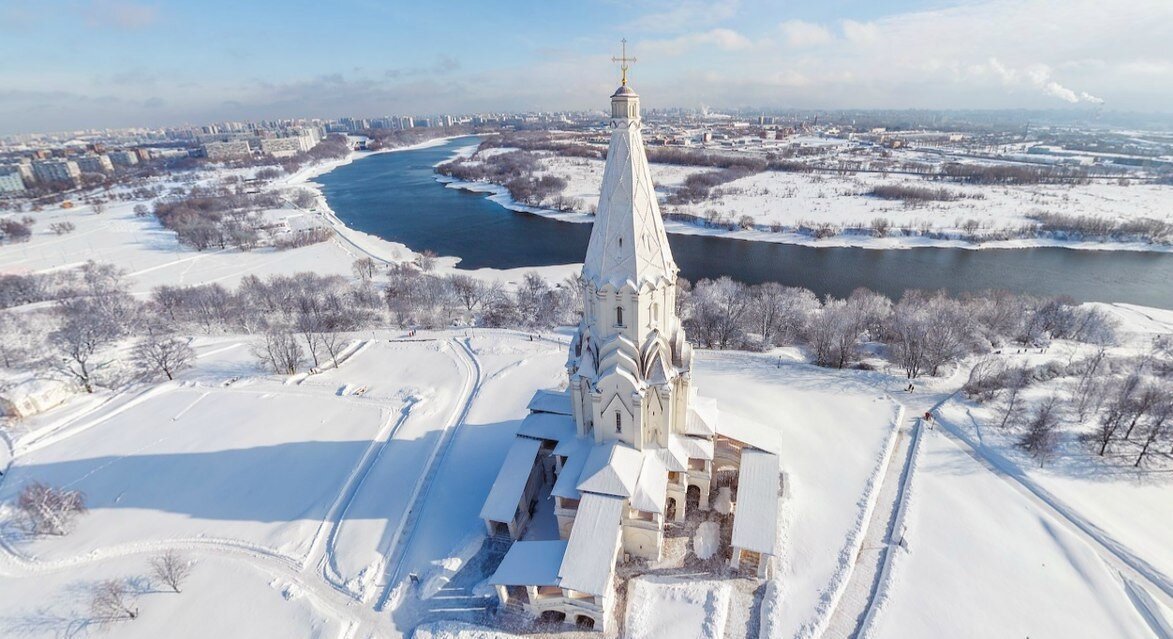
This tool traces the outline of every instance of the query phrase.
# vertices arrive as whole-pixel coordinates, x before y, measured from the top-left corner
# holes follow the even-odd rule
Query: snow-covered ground
[[[382,330],[354,336],[355,347],[339,368],[308,377],[278,378],[259,372],[249,349],[255,336],[196,336],[197,366],[171,382],[76,397],[40,416],[1,427],[0,431],[0,636],[81,636],[96,631],[87,606],[89,586],[104,578],[132,578],[142,616],[111,628],[112,637],[407,637],[418,624],[471,616],[491,603],[473,587],[424,600],[408,584],[411,573],[430,583],[483,529],[478,512],[534,390],[564,385],[567,335],[562,331],[536,336],[501,330],[454,330],[414,335]],[[1167,474],[1062,459],[1041,469],[1014,449],[1010,438],[979,427],[987,409],[954,398],[940,408],[941,427],[925,436],[909,492],[905,546],[895,552],[869,636],[1168,637],[1172,614],[1151,584],[1120,576],[1119,560],[1072,521],[1115,541],[1119,553],[1172,576],[1173,487]],[[879,371],[826,371],[774,354],[699,351],[693,380],[702,395],[717,399],[723,423],[777,444],[784,475],[776,574],[760,599],[762,637],[819,637],[853,578],[872,509],[892,506],[878,499],[893,446],[901,408],[889,397],[903,381]],[[292,251],[198,252],[182,248],[150,218],[135,217],[128,202],[96,215],[85,206],[46,211],[31,242],[0,248],[0,272],[52,271],[92,258],[127,267],[138,293],[162,283],[234,282],[245,273],[349,273],[352,260],[363,255],[403,260],[403,248],[341,229],[337,240]],[[32,479],[85,491],[90,510],[65,537],[28,539],[13,525],[12,497]],[[1173,312],[1122,305],[1102,306],[1124,323],[1127,351],[1158,334],[1173,334]],[[166,593],[149,578],[148,560],[171,548],[197,561],[183,594]],[[926,383],[924,393],[897,397],[916,416],[960,386],[964,370]],[[676,596],[648,591],[647,604],[689,619]],[[659,620],[636,605],[632,630],[663,637]],[[504,637],[444,623],[427,637]],[[53,220],[74,221],[78,231],[58,237],[45,230]],[[1045,355],[1020,355],[1033,363],[1072,354],[1058,343]],[[317,168],[289,178],[287,186],[310,188]],[[479,274],[508,281],[521,273],[487,271]],[[1021,488],[1028,483],[1045,492],[1049,501]]]
[[[677,639],[683,637],[695,637],[699,639],[722,639],[725,635],[726,620],[728,616],[732,587],[727,583],[681,578],[638,577],[630,581],[628,588],[628,612],[625,626],[627,639]]]
[[[404,342],[396,332],[357,336],[363,343],[336,369],[288,383],[256,371],[241,335],[198,339],[199,365],[175,382],[106,397],[81,397],[9,431],[17,457],[0,484],[0,500],[7,504],[24,481],[41,479],[86,491],[91,509],[67,537],[28,540],[6,525],[0,565],[0,635],[54,636],[65,623],[85,623],[87,585],[110,576],[143,577],[150,557],[174,547],[197,561],[194,576],[181,595],[147,592],[139,597],[142,619],[115,625],[110,636],[149,636],[173,609],[187,619],[209,609],[242,616],[239,625],[217,632],[224,637],[265,635],[258,627],[298,636],[400,636],[421,624],[469,618],[491,603],[474,589],[448,590],[426,601],[405,583],[412,572],[428,583],[484,529],[477,513],[533,391],[563,384],[566,336],[561,331],[537,337],[501,330],[460,330],[421,334]],[[883,607],[875,614],[870,636],[1155,636],[1130,590],[1098,550],[1058,517],[978,461],[939,428],[924,438],[906,519],[905,546],[895,552]],[[881,372],[824,370],[771,354],[699,351],[694,380],[703,395],[717,399],[723,423],[779,444],[784,475],[777,570],[759,604],[763,637],[819,636],[853,574],[869,516],[884,469],[901,409],[886,393],[898,390],[900,381]],[[1168,481],[1051,476],[1049,469],[1023,471],[1074,510],[1161,570],[1168,570]],[[646,595],[651,607],[677,610],[669,615],[648,615],[636,596],[627,610],[631,636],[680,636],[663,623],[695,614],[715,620],[718,597],[683,597],[656,587]],[[447,623],[427,631],[439,637],[495,637]],[[1135,308],[1117,308],[1141,326],[1160,328]],[[959,424],[965,409],[946,404],[940,419]],[[944,389],[961,381],[955,377],[935,383]],[[1158,602],[1142,609],[1167,614]]]
[[[1003,480],[991,473],[940,432],[927,430],[914,487],[916,494],[905,537],[909,552],[897,555],[892,596],[869,636],[886,638],[987,637],[1154,637],[1154,633],[1130,598],[1119,575],[1058,520],[1041,511]]]
[[[782,502],[779,566],[762,607],[764,636],[781,637],[814,636],[826,622],[851,569],[872,504],[877,475],[884,465],[892,443],[901,407],[882,390],[857,374],[828,371],[774,357],[701,351],[694,374],[701,394],[717,398],[722,420],[762,425],[779,433],[785,495]]]

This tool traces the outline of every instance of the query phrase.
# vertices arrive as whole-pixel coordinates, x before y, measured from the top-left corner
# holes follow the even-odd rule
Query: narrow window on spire
[[[623,325],[623,308],[620,306],[616,308],[616,325],[622,327]]]
[[[620,411],[615,411],[615,417],[616,433],[622,433],[622,417]]]

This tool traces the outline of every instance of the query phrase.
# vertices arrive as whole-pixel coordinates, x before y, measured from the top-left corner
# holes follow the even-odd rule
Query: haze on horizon
[[[647,106],[807,108],[1046,109],[1067,107],[1147,112],[1173,111],[1173,1],[1155,0],[1110,3],[1099,0],[796,0],[788,2],[745,0],[553,3],[519,0],[508,5],[460,1],[431,7],[371,0],[257,2],[137,0],[6,0],[0,8],[0,134],[291,117],[598,109],[619,75],[610,59],[624,36],[639,61],[631,75]]]

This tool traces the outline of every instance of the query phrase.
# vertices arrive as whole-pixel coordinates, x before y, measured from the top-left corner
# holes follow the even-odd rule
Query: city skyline
[[[218,8],[219,0],[195,7],[171,2],[80,0],[40,3],[17,1],[0,8],[0,70],[0,134],[291,117],[425,113],[601,109],[595,96],[617,82],[618,70],[611,60],[624,36],[639,61],[630,72],[648,107],[899,108],[1076,108],[1167,113],[1173,98],[1173,3],[1149,0],[1114,7],[1092,1],[1026,0],[894,0],[881,3],[736,1],[622,4],[606,1],[554,8],[538,2],[515,2],[507,9],[460,2],[433,11],[354,0],[320,7],[305,3],[261,3]]]

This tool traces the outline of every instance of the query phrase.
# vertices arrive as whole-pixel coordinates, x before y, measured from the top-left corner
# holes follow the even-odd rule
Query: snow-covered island
[[[1119,166],[1099,175],[1055,166],[1055,156],[1027,151],[1028,144],[1006,144],[975,158],[960,145],[885,148],[877,140],[923,139],[930,134],[911,132],[872,136],[793,135],[775,140],[742,135],[719,143],[653,147],[652,169],[669,232],[813,246],[849,246],[882,249],[928,246],[978,249],[1050,246],[1095,250],[1173,251],[1173,185],[1164,174]],[[556,132],[495,135],[437,168],[439,179],[451,187],[493,194],[491,199],[508,208],[574,222],[590,223],[597,203],[606,152],[592,133]],[[1080,155],[1089,162],[1098,156]]]
[[[457,638],[574,637],[683,638],[1169,637],[1173,624],[1173,391],[1173,310],[994,293],[955,298],[919,292],[894,301],[869,292],[823,301],[805,289],[721,280],[678,284],[655,206],[694,172],[645,164],[638,143],[621,154],[627,166],[604,170],[602,161],[542,156],[543,171],[575,172],[566,196],[583,200],[609,191],[601,226],[586,263],[533,271],[456,271],[453,262],[345,228],[332,213],[312,179],[363,152],[259,178],[256,168],[213,166],[122,187],[30,213],[29,236],[0,250],[0,636]],[[739,211],[738,197],[816,188],[815,176],[758,173],[713,205]],[[848,219],[905,214],[905,208],[855,194],[824,198]],[[621,89],[611,112],[621,144],[639,140],[638,105]],[[1137,193],[1129,205],[1149,212],[1157,185],[1094,185],[1073,200]],[[995,218],[997,189],[985,199],[960,199]],[[637,179],[602,178],[622,168]]]

